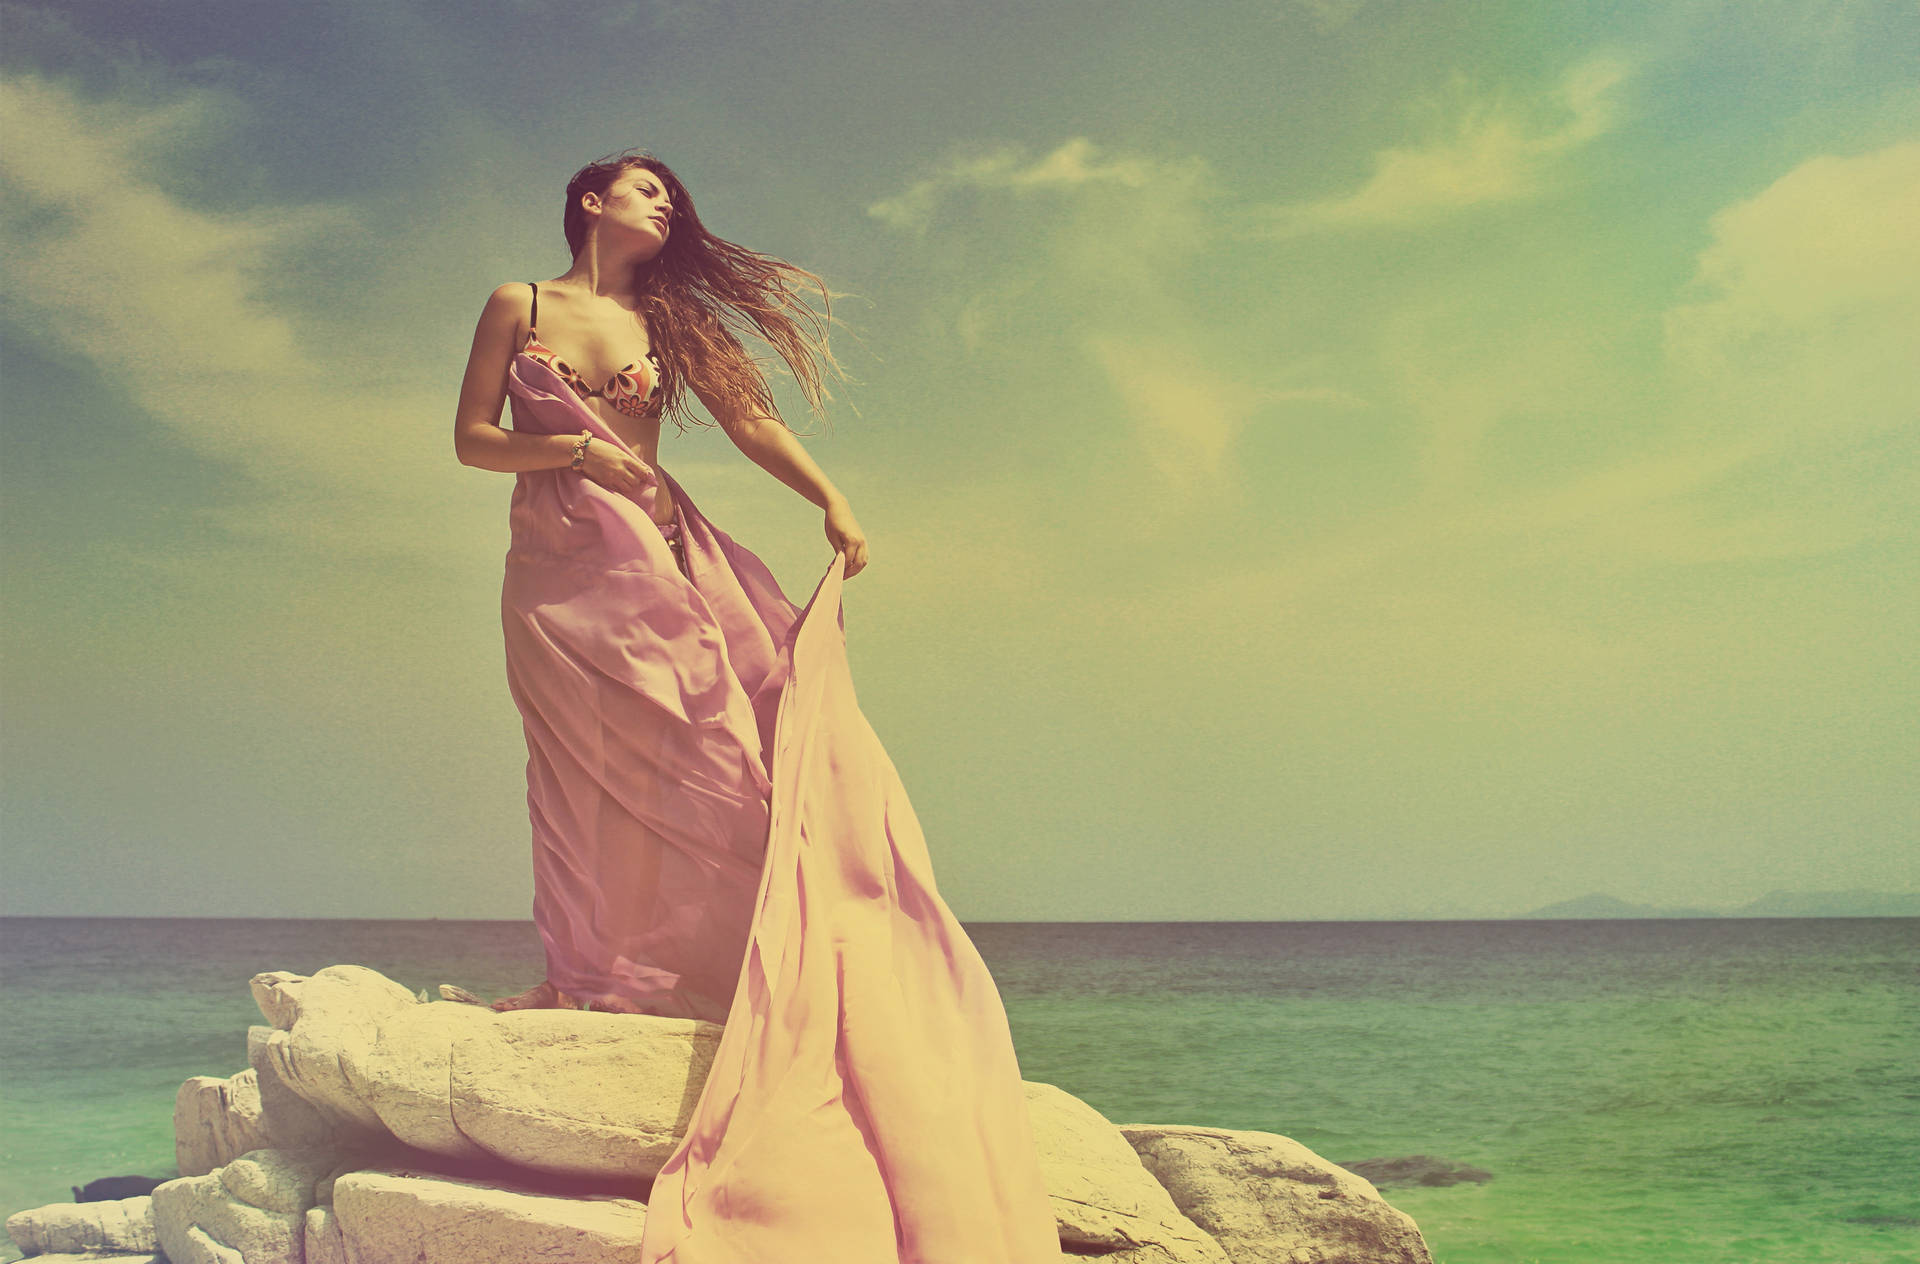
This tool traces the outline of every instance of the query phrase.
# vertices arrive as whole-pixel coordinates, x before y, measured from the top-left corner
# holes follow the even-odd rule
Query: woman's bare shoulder
[[[526,281],[515,281],[500,284],[489,294],[480,317],[480,326],[505,333],[527,328],[531,325],[532,289]]]
[[[490,293],[487,302],[489,309],[498,306],[516,307],[523,312],[529,307],[533,293],[531,283],[523,280],[505,282],[499,285]]]

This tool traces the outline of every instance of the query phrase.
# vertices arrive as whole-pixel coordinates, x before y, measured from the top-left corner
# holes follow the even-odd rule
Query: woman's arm
[[[777,419],[741,409],[694,387],[694,392],[736,446],[751,460],[825,512],[825,530],[831,546],[847,555],[846,577],[851,578],[868,564],[868,545],[848,502],[808,454],[798,438]]]
[[[561,434],[524,434],[505,429],[500,424],[516,337],[523,315],[531,300],[531,290],[522,283],[508,283],[496,289],[486,303],[476,329],[456,412],[453,443],[460,463],[495,472],[514,472],[570,466],[577,436]]]
[[[774,418],[742,410],[730,401],[719,399],[694,386],[692,391],[737,447],[747,455],[747,459],[823,509],[831,509],[835,501],[845,504],[846,500],[802,446],[799,437]]]

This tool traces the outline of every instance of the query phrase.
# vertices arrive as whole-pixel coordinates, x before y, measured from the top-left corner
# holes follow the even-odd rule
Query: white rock
[[[1370,1182],[1330,1162],[1294,1140],[1276,1134],[1181,1125],[1128,1124],[1118,1129],[1183,1213],[1218,1241],[1235,1264],[1432,1264],[1432,1258],[1413,1220],[1386,1202]]]
[[[331,1161],[316,1155],[257,1150],[214,1172],[164,1183],[153,1191],[153,1221],[159,1247],[174,1264],[298,1264],[304,1252],[305,1209],[313,1205],[314,1182],[330,1171]],[[269,1205],[257,1206],[254,1197]]]
[[[488,1150],[468,1139],[454,1119],[452,1078],[458,1073],[461,1046],[474,1039],[487,1040],[503,1016],[468,1004],[418,1003],[385,1017],[376,1028],[377,1039],[348,1066],[350,1089],[388,1131],[406,1143],[434,1153],[457,1157],[483,1157]]]
[[[254,1025],[248,1029],[248,1060],[257,1080],[264,1129],[270,1148],[314,1149],[363,1149],[391,1137],[385,1127],[364,1125],[357,1117],[319,1109],[287,1083],[280,1072],[281,1059],[274,1054],[274,1029]],[[222,1163],[247,1151],[241,1150],[222,1158]]]
[[[638,1244],[639,1204],[606,1195],[566,1197],[497,1188],[473,1173],[428,1174],[400,1167],[396,1139],[432,1156],[493,1162],[566,1177],[612,1177],[641,1189],[672,1150],[696,1102],[722,1028],[694,1020],[556,1010],[496,1013],[482,1006],[426,1001],[371,969],[335,965],[309,978],[275,971],[254,977],[254,995],[273,1026],[252,1028],[248,1040],[265,1124],[250,1124],[244,1087],[229,1088],[225,1133],[207,1109],[175,1111],[199,1130],[196,1153],[210,1156],[253,1131],[323,1139],[309,1149],[336,1155],[334,1162],[256,1159],[211,1188],[184,1185],[163,1200],[182,1209],[177,1217],[160,1216],[164,1186],[154,1192],[159,1246],[173,1255],[170,1232],[199,1260],[231,1247],[252,1264],[279,1259],[255,1252],[291,1240],[320,1264],[373,1264],[532,1258],[615,1258],[629,1230]],[[1050,1084],[1025,1085],[1043,1177],[1066,1245],[1127,1264],[1431,1264],[1416,1227],[1361,1178],[1274,1134],[1179,1126],[1114,1125],[1089,1106]],[[478,1246],[495,1220],[511,1227],[505,1245]],[[389,1241],[384,1225],[408,1225]],[[466,1208],[467,1223],[444,1208]]]
[[[264,1039],[274,1028],[251,1027],[249,1047],[258,1064],[224,1079],[202,1075],[185,1080],[176,1096],[174,1122],[176,1161],[181,1176],[205,1175],[254,1149],[310,1150],[363,1150],[387,1136],[386,1130],[371,1130],[322,1112],[290,1090],[264,1055]]]
[[[151,1195],[123,1199],[75,1203],[55,1203],[14,1213],[5,1220],[6,1232],[21,1250],[30,1256],[51,1253],[114,1252],[127,1253],[150,1253],[160,1248],[154,1227]]]
[[[375,1130],[426,1152],[458,1159],[490,1157],[552,1175],[651,1178],[670,1154],[686,1127],[722,1028],[696,1020],[579,1011],[531,1010],[500,1014],[478,1006],[424,1002],[371,969],[334,965],[309,978],[277,972],[254,977],[255,998],[276,1027],[252,1029],[250,1048],[264,1099],[270,1085],[284,1085],[324,1119],[330,1132],[301,1134],[302,1142],[356,1145]],[[282,1128],[265,1129],[279,1146]],[[211,1143],[195,1152],[219,1153]]]
[[[561,1175],[655,1176],[685,1131],[723,1028],[705,1021],[603,1013],[539,1010],[496,1016],[507,1020],[483,1025],[456,1044],[452,1052],[450,1117],[461,1133],[482,1149],[521,1166]],[[468,1006],[442,1003],[431,1007],[487,1015]]]
[[[308,977],[281,972],[264,972],[250,980],[254,999],[276,1031],[267,1034],[262,1055],[281,1080],[304,1100],[370,1131],[385,1126],[360,1091],[372,1078],[356,1071],[380,1040],[382,1022],[393,1013],[425,1010],[414,994],[375,971],[356,965],[335,965]]]
[[[334,1185],[333,1216],[344,1242],[345,1258],[357,1264],[475,1264],[482,1261],[539,1261],[543,1264],[629,1264],[638,1251],[645,1223],[645,1205],[637,1200],[606,1196],[580,1198],[528,1193],[451,1177],[374,1169],[341,1176]]]
[[[170,1264],[287,1264],[286,1261],[255,1256],[251,1260],[241,1252],[216,1240],[198,1226],[188,1226],[177,1239],[169,1256]]]
[[[138,1254],[124,1254],[118,1251],[84,1251],[77,1254],[37,1254],[28,1257],[23,1264],[168,1264],[166,1255],[143,1251]]]
[[[246,1151],[272,1145],[263,1115],[257,1074],[251,1067],[230,1077],[196,1076],[184,1081],[176,1095],[173,1122],[177,1165],[181,1176],[201,1176]]]
[[[308,1209],[305,1220],[305,1253],[304,1264],[349,1264],[344,1241],[338,1218],[330,1204],[321,1204]]]
[[[315,1184],[331,1173],[336,1158],[331,1154],[314,1151],[290,1151],[265,1149],[248,1153],[220,1168],[218,1174],[222,1185],[234,1199],[269,1212],[302,1213],[315,1204]]]
[[[1052,1085],[1028,1081],[1024,1085],[1043,1175],[1064,1244],[1106,1249],[1106,1260],[1131,1264],[1228,1264],[1228,1254],[1180,1209],[1115,1126],[1086,1103]]]

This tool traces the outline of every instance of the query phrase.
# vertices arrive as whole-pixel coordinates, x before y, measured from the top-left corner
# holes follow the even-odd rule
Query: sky
[[[909,788],[946,901],[963,920],[1225,920],[1504,916],[1595,891],[1638,902],[1729,908],[1773,890],[1920,889],[1916,627],[1920,625],[1920,233],[1920,9],[1893,1],[1441,5],[1358,0],[619,2],[0,4],[0,335],[0,912],[12,915],[529,918],[532,897],[524,738],[505,680],[498,605],[512,477],[459,465],[450,426],[475,320],[494,286],[564,273],[563,186],[582,163],[636,145],[673,165],[712,231],[825,276],[847,371],[822,420],[781,382],[782,409],[860,518],[873,559],[844,597],[857,696]],[[660,462],[803,603],[832,560],[818,512],[710,430],[667,432]]]

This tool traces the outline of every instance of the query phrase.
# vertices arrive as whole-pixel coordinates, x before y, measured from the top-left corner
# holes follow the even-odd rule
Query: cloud
[[[1219,497],[1239,491],[1239,472],[1229,463],[1234,447],[1246,427],[1262,409],[1275,404],[1303,404],[1347,410],[1367,407],[1360,398],[1332,386],[1262,387],[1238,364],[1223,372],[1204,339],[1184,329],[1175,337],[1160,336],[1149,340],[1106,333],[1088,335],[1085,346],[1136,424],[1136,434],[1157,473],[1177,491]]]
[[[62,84],[32,75],[0,79],[0,128],[10,139],[0,157],[8,229],[4,255],[17,301],[32,310],[34,326],[92,362],[188,444],[264,476],[298,476],[292,444],[268,422],[283,401],[301,398],[323,382],[322,370],[286,317],[257,297],[255,280],[282,247],[343,224],[339,211],[313,206],[271,206],[233,215],[192,208],[166,193],[142,166],[157,138],[205,129],[230,102],[202,89],[153,106],[84,99]]]
[[[1469,208],[1536,197],[1551,187],[1553,171],[1565,157],[1612,129],[1618,116],[1614,90],[1628,76],[1627,66],[1614,56],[1596,56],[1571,67],[1543,99],[1516,103],[1504,95],[1465,100],[1442,125],[1442,135],[1423,146],[1397,146],[1376,153],[1371,178],[1355,192],[1331,199],[1256,209],[1255,236],[1281,238],[1319,231],[1361,227],[1415,225]]]
[[[1006,335],[1026,311],[1058,295],[1071,297],[1048,313],[1044,336],[1061,336],[1061,350],[1078,350],[1096,373],[1089,386],[1108,390],[1132,425],[1126,460],[1113,470],[1143,489],[1172,487],[1189,494],[1232,499],[1242,488],[1234,450],[1248,423],[1273,404],[1353,410],[1367,404],[1338,386],[1299,380],[1303,365],[1253,367],[1237,358],[1215,325],[1216,312],[1196,309],[1189,265],[1219,239],[1210,202],[1220,193],[1208,163],[1197,157],[1173,160],[1105,149],[1075,136],[1037,158],[1017,146],[995,146],[949,157],[934,174],[871,206],[868,213],[897,229],[922,234],[941,206],[970,192],[1072,194],[1050,202],[1046,219],[1017,234],[1019,254],[996,244],[965,265],[963,284],[971,290],[951,318],[951,332],[970,354],[983,354],[987,339]],[[1103,434],[1111,430],[1107,406],[1085,422]],[[964,234],[956,231],[954,250],[968,250]]]
[[[1664,317],[1667,353],[1697,370],[1713,371],[1736,363],[1777,364],[1779,355],[1799,350],[1837,351],[1836,339],[1851,344],[1863,338],[1887,348],[1920,346],[1920,236],[1912,226],[1916,207],[1920,207],[1920,142],[1903,142],[1855,157],[1820,155],[1805,161],[1752,198],[1720,210],[1710,221],[1711,242],[1699,255],[1693,286],[1702,297],[1673,307]]]
[[[1716,517],[1736,520],[1735,542],[1751,557],[1834,552],[1876,541],[1912,539],[1915,475],[1909,438],[1916,417],[1914,348],[1920,345],[1920,239],[1912,230],[1912,208],[1920,203],[1920,145],[1909,140],[1854,156],[1818,155],[1803,161],[1757,194],[1723,209],[1709,219],[1710,242],[1699,254],[1689,297],[1663,313],[1668,391],[1674,416],[1695,432],[1750,458],[1709,491],[1712,504],[1746,504],[1746,510],[1724,510]]]
[[[1420,342],[1419,331],[1463,326],[1446,305],[1414,312],[1395,329],[1394,353],[1408,404],[1428,425],[1427,495],[1371,532],[1295,562],[1288,577],[1299,583],[1391,567],[1440,549],[1505,557],[1514,568],[1620,577],[1659,568],[1827,555],[1910,532],[1911,471],[1881,443],[1915,418],[1912,349],[1920,344],[1920,242],[1910,228],[1911,208],[1920,203],[1920,144],[1904,142],[1855,156],[1820,155],[1804,160],[1757,194],[1712,214],[1686,300],[1650,314],[1664,326],[1668,363],[1645,397],[1649,415],[1614,415],[1616,451],[1553,479],[1502,484],[1480,465],[1506,425],[1607,427],[1614,368],[1582,339],[1548,325],[1488,342]]]
[[[269,295],[279,269],[325,242],[337,243],[362,228],[350,206],[310,203],[257,204],[240,212],[200,208],[172,194],[160,154],[230,128],[243,104],[205,87],[164,89],[165,96],[90,97],[61,80],[30,74],[0,77],[0,130],[9,140],[0,154],[0,260],[14,279],[9,316],[60,350],[88,361],[172,437],[232,473],[232,495],[195,513],[229,537],[383,552],[432,551],[439,543],[419,529],[422,515],[478,510],[442,502],[464,490],[418,476],[433,461],[450,462],[448,430],[418,424],[422,415],[450,414],[452,390],[402,382],[340,346],[339,330],[315,326]],[[156,561],[177,565],[175,553],[156,546]]]
[[[1192,167],[1167,164],[1135,155],[1106,156],[1087,137],[1070,138],[1048,154],[1030,161],[1026,150],[1018,146],[997,146],[980,153],[952,155],[931,175],[916,182],[898,194],[871,204],[866,213],[895,229],[922,233],[940,204],[958,191],[971,189],[1025,192],[1104,185],[1141,190],[1158,181],[1191,179]]]
[[[1213,482],[1226,472],[1225,461],[1237,436],[1260,401],[1255,391],[1231,376],[1215,372],[1182,343],[1170,346],[1163,340],[1143,341],[1096,335],[1088,338],[1088,347],[1114,390],[1133,415],[1154,464],[1178,490],[1185,491],[1202,482]]]

